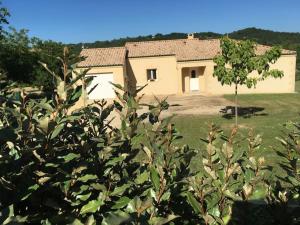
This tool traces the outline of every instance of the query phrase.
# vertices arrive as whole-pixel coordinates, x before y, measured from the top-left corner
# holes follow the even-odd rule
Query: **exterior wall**
[[[148,95],[166,95],[190,93],[190,72],[192,69],[196,70],[199,77],[199,93],[218,94],[230,94],[234,93],[234,86],[222,85],[218,82],[217,78],[213,77],[214,64],[213,60],[192,61],[182,62],[177,62],[175,56],[163,56],[159,57],[129,58],[123,66],[92,67],[87,74],[114,73],[114,83],[124,86],[130,90],[133,90],[137,87],[147,84],[149,85],[143,89],[142,93]],[[281,79],[268,78],[264,81],[258,83],[256,88],[249,89],[244,86],[239,88],[239,93],[291,93],[295,91],[296,55],[282,55],[276,63],[271,65],[271,69],[278,69],[284,71],[284,77]],[[152,82],[147,80],[147,69],[157,69],[157,80]]]
[[[249,89],[245,86],[239,87],[239,93],[243,94],[244,93],[291,93],[295,91],[295,82],[296,60],[296,55],[282,55],[276,62],[276,63],[271,65],[271,69],[276,69],[280,70],[284,72],[284,77],[281,79],[269,78],[257,84],[256,88]],[[230,94],[234,93],[234,86],[225,85],[223,86],[218,82],[217,78],[213,77],[214,64],[213,60],[204,60],[202,61],[178,62],[178,67],[182,72],[182,78],[183,92],[189,93],[189,74],[190,68],[194,68],[198,67],[199,69],[204,68],[203,75],[199,77],[200,87],[200,93],[217,94]],[[257,73],[253,73],[252,76],[257,76]]]
[[[284,75],[282,79],[267,78],[266,80],[259,82],[255,88],[248,89],[246,86],[239,86],[239,93],[243,94],[250,93],[291,93],[295,91],[295,82],[296,60],[296,55],[283,55],[278,59],[276,63],[271,65],[271,69],[277,69],[283,71]],[[230,86],[226,85],[222,86],[217,79],[212,76],[213,70],[213,62],[211,62],[208,68],[210,74],[212,75],[208,77],[207,84],[207,92],[211,94],[230,94],[234,93],[234,85]],[[257,76],[257,73],[253,73],[252,76]]]
[[[127,62],[127,72],[129,81],[129,85],[131,88],[143,86],[146,84],[148,84],[141,93],[148,95],[169,95],[178,93],[178,85],[177,68],[177,64],[175,56],[163,56],[159,57],[153,57],[133,58],[129,58]],[[157,81],[147,81],[147,69],[157,69]]]

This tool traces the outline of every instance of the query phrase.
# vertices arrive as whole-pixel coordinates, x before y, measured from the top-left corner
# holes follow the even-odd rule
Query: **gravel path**
[[[234,105],[232,101],[226,100],[223,96],[192,94],[194,95],[184,95],[180,96],[178,95],[174,95],[168,96],[167,100],[170,105],[174,105],[169,108],[167,114],[190,115],[211,115],[220,114],[220,110],[225,107]],[[154,102],[154,99],[149,97],[145,97],[142,102],[149,103]],[[158,98],[163,99],[163,95]]]

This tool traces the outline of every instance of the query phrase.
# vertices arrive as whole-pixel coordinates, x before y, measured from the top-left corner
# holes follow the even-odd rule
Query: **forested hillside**
[[[248,28],[236,31],[229,33],[228,32],[228,36],[235,39],[250,39],[255,41],[261,44],[272,45],[280,45],[285,48],[299,50],[300,44],[300,33],[278,32],[273,31],[254,28]],[[161,40],[172,39],[181,39],[187,37],[187,33],[181,33],[159,34],[154,35],[141,36],[135,37],[130,37],[115,39],[108,41],[98,41],[91,43],[87,43],[69,44],[79,50],[80,50],[83,45],[88,48],[99,47],[106,47],[123,46],[126,42],[137,41]],[[199,33],[195,33],[195,37],[202,39],[218,38],[225,34],[210,32],[201,32]]]

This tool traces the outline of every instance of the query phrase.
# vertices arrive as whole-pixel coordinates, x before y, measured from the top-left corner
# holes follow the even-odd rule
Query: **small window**
[[[191,72],[191,78],[196,78],[196,72],[197,71],[193,70]]]
[[[150,81],[155,81],[157,78],[157,70],[155,69],[148,69],[147,72],[147,80]]]

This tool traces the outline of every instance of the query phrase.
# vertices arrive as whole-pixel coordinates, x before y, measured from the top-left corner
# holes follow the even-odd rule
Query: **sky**
[[[7,7],[11,14],[10,25],[18,29],[24,28],[29,30],[29,35],[41,38],[42,39],[59,41],[67,43],[92,42],[98,40],[109,40],[117,38],[160,33],[166,34],[173,32],[204,32],[209,31],[221,33],[227,33],[248,27],[254,27],[278,31],[295,32],[300,32],[300,0],[2,0],[3,6]]]

